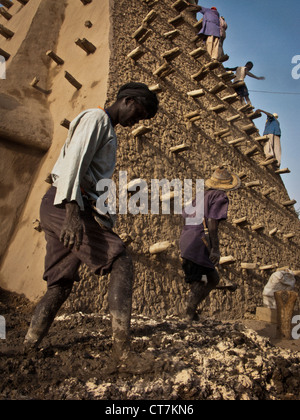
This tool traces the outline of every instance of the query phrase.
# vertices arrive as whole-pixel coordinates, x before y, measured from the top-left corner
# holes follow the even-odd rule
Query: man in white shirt
[[[245,102],[250,105],[252,105],[249,97],[249,92],[247,87],[244,81],[246,77],[247,76],[259,80],[265,80],[265,77],[259,77],[250,72],[254,66],[253,62],[248,61],[244,67],[225,68],[225,70],[230,71],[236,71],[236,74],[234,79],[232,83],[233,83],[233,87],[238,95],[240,99],[241,104],[244,106]]]
[[[35,309],[29,329],[25,338],[25,349],[37,348],[48,332],[58,311],[70,294],[74,281],[79,281],[78,270],[81,263],[85,263],[95,274],[103,275],[111,272],[108,298],[112,324],[114,346],[117,351],[122,351],[129,343],[132,296],[133,270],[131,258],[127,254],[125,246],[117,234],[113,232],[110,218],[102,220],[96,209],[95,203],[101,194],[96,187],[99,180],[111,178],[115,168],[117,147],[117,139],[114,128],[118,123],[124,127],[131,127],[141,120],[153,118],[158,110],[158,100],[156,94],[150,91],[145,84],[132,82],[122,86],[118,93],[116,102],[107,109],[91,109],[83,112],[71,123],[68,136],[51,174],[53,185],[43,198],[40,211],[41,226],[45,234],[47,244],[45,262],[45,270],[43,278],[47,283],[47,292]]]

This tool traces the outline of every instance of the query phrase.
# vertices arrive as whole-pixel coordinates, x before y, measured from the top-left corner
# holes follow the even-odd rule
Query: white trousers
[[[268,136],[269,140],[265,143],[264,150],[265,155],[267,159],[271,158],[275,158],[278,162],[278,166],[282,165],[281,164],[281,156],[282,152],[281,147],[281,140],[280,136],[277,136],[273,134],[269,134]]]

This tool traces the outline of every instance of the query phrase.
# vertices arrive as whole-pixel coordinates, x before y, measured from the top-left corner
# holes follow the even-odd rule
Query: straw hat
[[[227,191],[234,190],[239,188],[241,184],[241,180],[240,179],[236,174],[232,174],[227,171],[224,167],[219,167],[213,174],[211,178],[206,181],[206,185],[208,188],[222,190]]]
[[[277,120],[279,117],[277,113],[274,113],[273,115]]]

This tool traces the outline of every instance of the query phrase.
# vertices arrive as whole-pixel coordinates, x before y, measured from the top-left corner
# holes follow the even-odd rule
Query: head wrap
[[[132,98],[144,106],[147,111],[148,115],[148,119],[152,118],[156,115],[158,108],[159,102],[155,93],[150,91],[147,85],[143,83],[131,82],[122,86],[119,91],[117,97],[117,101],[127,97]]]

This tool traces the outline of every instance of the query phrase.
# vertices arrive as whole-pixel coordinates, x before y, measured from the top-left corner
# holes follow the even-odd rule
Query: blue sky
[[[299,65],[300,63],[300,2],[295,0],[253,0],[249,1],[241,0],[199,0],[199,4],[204,7],[217,7],[221,15],[225,17],[228,24],[227,37],[224,44],[224,50],[231,58],[224,63],[225,67],[234,67],[244,65],[248,60],[254,63],[253,73],[258,76],[266,76],[266,81],[259,81],[248,77],[246,81],[253,106],[272,113],[278,113],[282,131],[282,169],[287,167],[291,170],[291,174],[281,175],[291,198],[297,200],[296,209],[300,209],[300,78],[296,81],[292,76],[292,69],[297,65],[292,63],[292,57],[299,55]],[[254,121],[262,134],[266,119],[263,117]],[[251,91],[286,92],[294,94],[264,93],[252,92]],[[300,65],[299,70],[295,69],[295,73],[300,75]],[[199,14],[199,19],[203,16]]]

